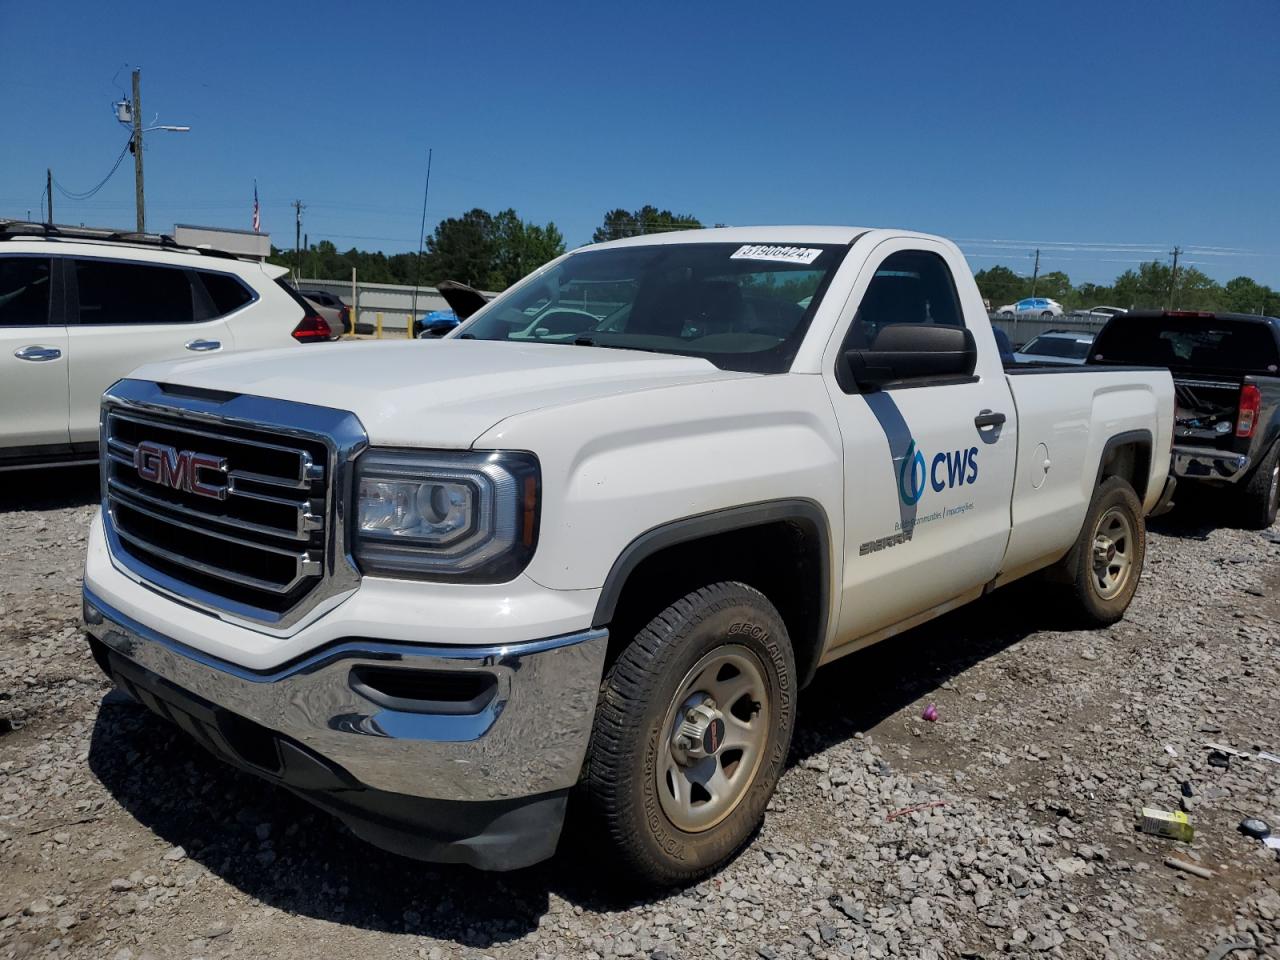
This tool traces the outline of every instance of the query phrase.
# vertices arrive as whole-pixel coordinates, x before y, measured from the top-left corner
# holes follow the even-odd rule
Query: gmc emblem
[[[207,483],[201,476],[201,471],[211,471],[225,476],[227,469],[226,458],[190,451],[179,451],[174,447],[149,441],[142,441],[135,448],[133,462],[139,476],[144,480],[197,495],[223,500],[227,495],[227,485]]]

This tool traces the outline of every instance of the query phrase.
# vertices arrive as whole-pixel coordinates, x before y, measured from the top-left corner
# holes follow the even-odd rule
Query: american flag
[[[252,219],[252,226],[255,233],[260,232],[260,215],[258,195],[255,180],[254,187],[254,195]]]

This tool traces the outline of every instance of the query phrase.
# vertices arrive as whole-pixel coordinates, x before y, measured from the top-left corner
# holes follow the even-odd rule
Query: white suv
[[[98,458],[99,402],[105,389],[144,362],[330,340],[329,325],[281,281],[285,268],[214,251],[180,246],[167,237],[115,234],[108,231],[0,221],[0,471],[30,466],[92,462]]]

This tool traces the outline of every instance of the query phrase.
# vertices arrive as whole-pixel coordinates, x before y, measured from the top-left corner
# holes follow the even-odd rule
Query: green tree
[[[1228,281],[1224,286],[1223,303],[1229,311],[1245,313],[1266,313],[1269,296],[1274,296],[1270,289],[1245,276],[1238,276]]]
[[[1173,285],[1171,301],[1174,308],[1194,310],[1216,310],[1222,305],[1222,289],[1214,280],[1194,267],[1185,267],[1178,270],[1176,279],[1171,278]]]
[[[475,287],[488,288],[493,282],[499,252],[497,238],[498,227],[492,214],[478,208],[474,208],[458,218],[449,218],[440,222],[426,242],[433,278],[456,280]]]
[[[1045,297],[1057,300],[1065,304],[1072,300],[1073,290],[1068,274],[1060,271],[1052,271],[1041,275],[1035,285],[1035,296],[1040,297]]]
[[[646,205],[634,212],[618,208],[604,214],[602,226],[593,233],[592,242],[596,243],[642,235],[677,230],[702,228],[703,224],[695,216],[687,214],[674,214],[668,210],[659,210],[651,205]]]
[[[1088,282],[1079,285],[1076,289],[1076,298],[1078,305],[1087,308],[1100,305],[1117,305],[1115,301],[1116,297],[1115,288],[1110,285],[1101,285]]]
[[[1028,280],[1019,276],[1011,269],[1002,265],[995,265],[975,273],[975,280],[984,299],[989,300],[993,309],[1015,302],[1028,294],[1030,285]]]

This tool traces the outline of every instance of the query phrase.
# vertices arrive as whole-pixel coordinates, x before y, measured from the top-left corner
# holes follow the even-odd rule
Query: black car
[[[1176,399],[1173,433],[1172,472],[1179,484],[1195,484],[1218,488],[1236,504],[1245,525],[1262,530],[1275,523],[1280,495],[1280,319],[1257,315],[1186,311],[1137,311],[1111,319],[1095,339],[1088,362],[1092,364],[1132,364],[1167,367],[1173,375]]]

